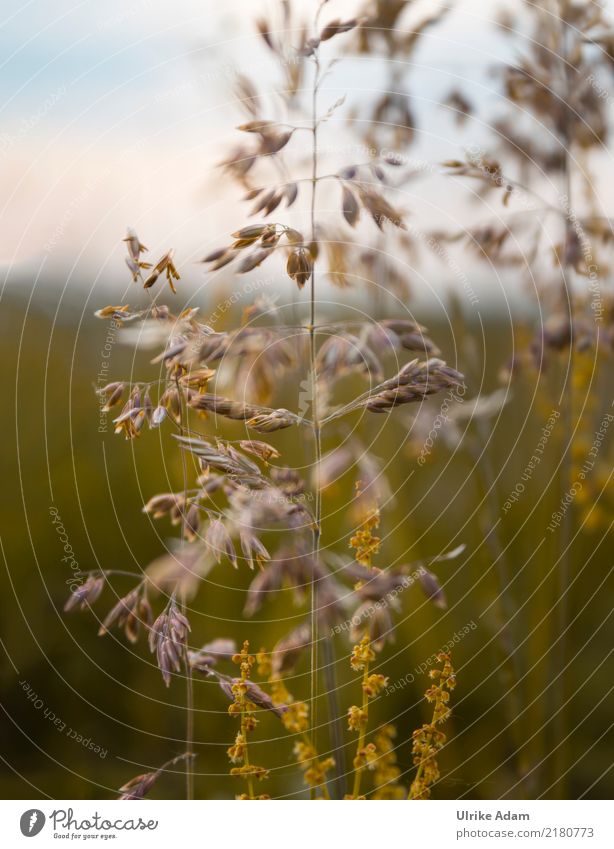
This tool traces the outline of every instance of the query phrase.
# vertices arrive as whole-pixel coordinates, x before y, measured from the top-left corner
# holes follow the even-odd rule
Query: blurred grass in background
[[[174,531],[164,520],[153,527],[141,506],[154,493],[182,486],[179,451],[162,452],[158,435],[149,433],[128,444],[108,431],[100,434],[98,403],[93,391],[106,332],[106,324],[70,308],[53,319],[53,310],[12,297],[3,304],[0,340],[3,367],[4,437],[1,443],[5,588],[1,598],[2,639],[10,659],[3,659],[3,766],[0,789],[4,797],[107,798],[131,776],[157,766],[182,751],[184,689],[179,680],[166,690],[143,640],[131,647],[118,632],[99,639],[93,614],[62,614],[72,573],[48,511],[57,509],[81,570],[104,567],[138,572],[161,552]],[[484,517],[479,467],[465,451],[450,452],[439,439],[426,465],[419,467],[406,446],[388,468],[395,500],[382,514],[380,566],[434,555],[464,541],[466,555],[437,568],[449,602],[447,612],[431,606],[416,586],[404,592],[395,648],[387,647],[376,665],[394,683],[412,673],[415,679],[381,699],[374,711],[377,723],[388,717],[397,725],[398,760],[403,771],[411,769],[411,732],[429,717],[423,694],[429,678],[415,671],[454,635],[474,623],[452,652],[458,678],[448,744],[439,762],[443,777],[434,795],[440,798],[534,797],[546,791],[552,780],[550,715],[556,666],[555,581],[549,572],[558,553],[554,534],[535,550],[560,499],[560,488],[548,479],[560,453],[558,431],[520,501],[504,516],[500,508],[530,458],[550,412],[546,392],[556,397],[556,365],[540,374],[540,403],[533,399],[536,375],[519,375],[493,432],[487,422],[487,458],[497,480],[498,513]],[[574,542],[570,650],[570,795],[599,798],[613,795],[611,670],[612,538],[599,526]],[[193,604],[191,646],[221,636],[250,640],[253,649],[272,644],[304,615],[287,593],[262,607],[261,622],[243,621],[244,589],[253,575],[224,563],[213,570]],[[213,681],[196,680],[197,798],[233,797],[238,785],[228,775],[226,749],[237,732],[224,696]],[[513,764],[513,739],[501,701],[512,680],[496,670],[503,662],[496,634],[498,586],[489,530],[496,521],[511,577],[514,616],[509,625],[521,674],[517,728],[525,742],[523,760],[530,773],[520,785]],[[492,314],[482,329],[469,325],[465,332],[476,341],[475,372],[485,377],[476,388],[446,324],[420,314],[449,361],[468,373],[469,397],[494,390],[515,346],[509,322]],[[254,736],[253,758],[274,770],[265,790],[272,795],[303,794],[287,735],[273,716],[266,714]],[[361,437],[368,442],[381,427],[374,451],[385,460],[404,442],[407,417],[361,423]],[[338,538],[337,550],[345,553],[352,520],[341,511],[341,491],[326,492],[323,512],[334,516],[325,524],[323,544]],[[337,637],[340,700],[344,710],[359,699],[359,681],[349,670],[347,637]],[[117,343],[113,348],[109,380],[145,374],[146,352],[134,367],[132,350]],[[299,438],[292,428],[272,440],[292,466]],[[182,797],[183,775],[160,780],[152,797]],[[290,686],[297,698],[308,693],[307,658]],[[69,728],[108,752],[103,758],[66,734]],[[94,608],[101,618],[116,600],[108,588]],[[113,590],[123,595],[134,583],[122,577],[113,579]],[[611,374],[601,375],[603,398],[612,398]],[[288,384],[286,407],[296,405],[296,388]],[[223,434],[239,436],[242,426],[225,424]],[[22,683],[37,695],[30,701]],[[430,404],[435,416],[441,401]]]

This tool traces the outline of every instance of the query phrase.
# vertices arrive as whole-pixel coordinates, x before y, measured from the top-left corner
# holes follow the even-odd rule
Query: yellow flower
[[[303,702],[294,702],[288,705],[288,710],[282,715],[282,721],[287,730],[294,733],[306,732],[309,728],[309,712],[307,704]]]
[[[371,647],[370,641],[368,636],[364,636],[361,642],[353,647],[352,655],[350,661],[350,665],[354,671],[359,671],[364,669],[366,665],[375,659],[375,654]]]
[[[434,669],[429,674],[431,679],[438,682],[427,689],[425,696],[428,702],[434,703],[432,721],[413,732],[412,738],[413,742],[412,748],[413,762],[418,769],[410,788],[408,798],[414,800],[429,799],[431,794],[430,788],[440,777],[436,756],[446,742],[446,736],[437,726],[445,721],[450,716],[450,710],[447,706],[450,696],[448,691],[455,689],[456,680],[449,653],[440,653],[436,659],[444,666],[440,669]]]
[[[356,770],[367,768],[372,769],[374,768],[377,757],[377,751],[376,747],[373,743],[369,743],[364,747],[359,749],[353,761],[353,765]]]
[[[377,505],[373,505],[363,510],[363,517],[359,527],[351,538],[349,543],[349,547],[355,549],[355,557],[358,562],[369,567],[372,565],[372,558],[379,550],[381,539],[372,532],[379,527],[380,521],[380,515]],[[357,497],[359,500],[362,494],[361,489],[361,482],[356,483],[356,491]]]
[[[349,730],[360,732],[366,725],[368,719],[368,715],[366,711],[359,707],[354,705],[348,709],[348,726]]]
[[[238,732],[233,746],[229,747],[227,753],[232,763],[238,763],[244,760],[245,746],[245,738],[242,732]]]
[[[378,695],[387,685],[389,679],[383,675],[374,673],[368,676],[366,680],[363,684],[363,689],[368,698],[372,698]]]

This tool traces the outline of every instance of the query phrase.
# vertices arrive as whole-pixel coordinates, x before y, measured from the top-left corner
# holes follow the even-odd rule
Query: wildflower
[[[351,706],[348,711],[348,728],[359,734],[356,752],[353,762],[354,770],[354,780],[352,793],[344,798],[353,799],[362,798],[360,794],[363,772],[367,769],[375,769],[377,754],[377,748],[375,744],[366,742],[366,738],[369,715],[369,702],[378,695],[387,685],[389,679],[378,673],[371,673],[369,667],[375,658],[375,653],[372,647],[369,632],[353,648],[350,660],[351,668],[355,671],[362,671],[362,702],[360,707],[355,705]]]
[[[367,567],[371,567],[373,555],[379,551],[381,539],[372,532],[379,527],[380,521],[380,516],[378,506],[372,506],[367,510],[359,528],[352,537],[348,545],[355,550],[355,557],[357,562]],[[356,486],[357,496],[361,497],[361,484],[359,481]]]
[[[262,678],[269,678],[272,674],[272,666],[270,654],[269,655],[263,647],[256,655],[257,673]]]
[[[309,763],[309,767],[304,772],[305,783],[310,787],[325,787],[327,776],[327,772],[334,768],[335,764],[334,758],[330,757],[320,760],[316,757],[312,757]]]
[[[373,743],[369,743],[364,747],[358,750],[353,762],[354,770],[361,770],[366,768],[373,769],[377,756],[377,752],[376,747]]]
[[[457,684],[449,654],[443,652],[438,654],[437,659],[443,665],[441,669],[434,669],[429,672],[429,678],[437,682],[427,689],[425,696],[428,702],[434,705],[431,722],[414,731],[412,736],[413,742],[412,748],[413,762],[418,768],[416,775],[410,787],[408,798],[414,800],[430,798],[432,785],[439,779],[440,775],[436,757],[446,741],[446,735],[437,727],[446,721],[450,714],[449,703],[450,693]]]
[[[383,675],[379,674],[370,674],[362,686],[369,699],[373,698],[386,688],[389,679]]]
[[[368,664],[375,659],[375,655],[372,649],[369,636],[364,636],[360,642],[353,647],[350,663],[351,666],[354,671],[359,671],[368,668]]]
[[[363,708],[353,705],[348,710],[348,726],[349,730],[360,732],[366,726],[368,718],[368,712]]]
[[[284,725],[291,732],[301,736],[295,744],[293,750],[297,762],[303,773],[305,784],[313,791],[319,789],[323,798],[330,798],[326,786],[327,774],[335,765],[335,760],[331,757],[320,759],[317,751],[308,733],[309,727],[309,709],[307,704],[303,702],[291,702],[283,719]]]
[[[255,778],[260,781],[267,779],[269,776],[269,771],[262,767],[246,764],[242,766],[231,769],[230,773],[232,776],[236,776],[246,778],[249,782],[251,778]],[[250,798],[256,798],[253,794]],[[244,750],[243,757],[245,754]]]
[[[335,765],[334,758],[319,759],[317,751],[309,735],[309,707],[304,701],[294,701],[292,696],[288,691],[280,675],[274,669],[272,658],[265,650],[261,650],[256,657],[259,673],[268,678],[271,689],[271,697],[274,704],[283,708],[281,719],[286,729],[298,737],[294,745],[293,750],[296,760],[302,771],[306,785],[314,792],[319,789],[323,798],[330,798],[326,786],[326,775]]]
[[[372,799],[406,799],[407,791],[398,782],[400,775],[400,770],[397,765],[394,744],[397,732],[394,726],[389,724],[382,727],[373,739],[378,755],[373,764],[373,780],[375,789]]]
[[[234,743],[227,751],[231,763],[241,765],[232,767],[230,775],[245,779],[248,790],[247,794],[241,794],[240,799],[257,799],[254,788],[254,779],[261,781],[267,779],[270,772],[263,767],[250,764],[248,746],[248,733],[254,729],[257,723],[254,711],[256,705],[265,706],[269,709],[276,710],[282,713],[281,708],[274,707],[271,699],[257,685],[250,681],[251,670],[257,659],[249,653],[249,643],[245,640],[241,652],[233,654],[232,661],[240,667],[240,677],[231,680],[217,676],[221,686],[233,700],[228,710],[231,716],[239,716],[241,724]]]
[[[246,740],[242,732],[239,731],[235,739],[235,743],[227,751],[230,761],[233,763],[241,762],[244,758],[246,745]]]
[[[284,715],[284,719],[291,714],[290,712],[293,702],[291,695],[287,689],[281,677],[272,674],[269,679],[271,691],[271,698],[275,704],[287,704],[288,710]]]
[[[290,703],[282,721],[286,729],[294,733],[301,733],[308,730],[309,726],[309,713],[307,703],[300,701]]]

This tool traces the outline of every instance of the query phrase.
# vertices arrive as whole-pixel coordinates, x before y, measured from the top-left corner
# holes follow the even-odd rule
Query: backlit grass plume
[[[145,262],[148,251],[132,228],[126,233],[127,263],[136,303],[104,306],[96,315],[116,323],[133,342],[146,342],[157,377],[147,380],[114,379],[98,391],[102,409],[113,412],[116,433],[133,442],[161,428],[172,437],[161,444],[179,460],[182,481],[162,492],[146,494],[145,515],[178,531],[175,542],[140,574],[103,622],[102,633],[119,624],[132,641],[147,632],[166,686],[181,678],[186,686],[186,797],[194,798],[193,752],[195,745],[194,675],[203,684],[212,703],[224,695],[239,726],[228,752],[232,775],[245,783],[239,799],[264,799],[257,784],[269,776],[269,768],[253,764],[251,742],[261,711],[276,716],[292,736],[297,769],[312,798],[359,798],[366,794],[366,771],[377,779],[377,793],[392,799],[399,795],[389,729],[367,742],[368,705],[383,692],[387,678],[372,669],[373,659],[393,637],[390,609],[400,608],[400,592],[416,580],[439,611],[446,605],[438,579],[421,564],[413,577],[409,566],[372,569],[373,556],[382,556],[377,502],[387,485],[376,451],[364,445],[357,434],[344,446],[345,424],[367,426],[408,406],[421,407],[432,395],[464,386],[463,374],[440,358],[438,348],[408,310],[379,320],[354,312],[330,322],[320,294],[325,280],[339,286],[359,285],[350,272],[354,255],[370,256],[364,240],[383,233],[392,245],[406,230],[406,215],[390,176],[402,173],[396,156],[375,153],[365,162],[346,161],[342,146],[325,151],[324,133],[344,107],[344,98],[329,99],[323,84],[335,67],[341,42],[367,24],[363,17],[336,17],[325,0],[307,22],[287,1],[279,5],[281,21],[258,19],[258,33],[282,78],[275,98],[267,98],[254,79],[237,75],[238,98],[245,113],[238,129],[240,141],[222,162],[224,178],[236,182],[245,202],[222,245],[204,245],[201,254],[209,283],[222,276],[231,291],[244,276],[264,267],[279,285],[280,297],[259,294],[233,327],[222,329],[209,302],[197,306],[183,289],[185,274],[169,248]],[[246,641],[239,652],[231,650],[236,634],[194,648],[197,613],[212,615],[209,599],[199,591],[205,577],[231,567],[245,592],[244,618],[252,617],[284,590],[290,590],[301,613],[260,663],[271,695],[251,679],[256,660]],[[357,739],[347,788],[345,721],[335,677],[344,624],[359,608],[359,631],[350,666],[362,675],[360,704],[350,707],[348,722]],[[346,474],[360,481],[351,548],[337,551],[324,506],[331,481]],[[114,570],[94,572],[77,599],[80,607],[93,605]],[[289,675],[303,666],[308,686],[302,700],[285,690]],[[282,405],[281,391],[288,383],[302,388],[294,410]],[[239,665],[239,676],[222,671],[231,662]],[[448,560],[463,551],[459,548],[432,560]],[[301,455],[309,454],[308,471]]]

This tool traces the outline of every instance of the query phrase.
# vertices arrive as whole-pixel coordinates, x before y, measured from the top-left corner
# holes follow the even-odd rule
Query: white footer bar
[[[172,849],[244,846],[248,849],[275,849],[284,845],[292,849],[325,849],[336,846],[359,847],[389,846],[393,849],[425,846],[440,847],[499,847],[515,845],[530,847],[614,847],[614,834],[609,801],[449,802],[321,802],[307,810],[303,801],[263,801],[256,804],[231,801],[67,801],[0,801],[2,846],[60,846],[70,844],[162,847]]]

